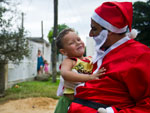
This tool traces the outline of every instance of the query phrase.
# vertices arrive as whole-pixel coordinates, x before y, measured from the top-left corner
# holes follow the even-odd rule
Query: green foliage
[[[12,24],[13,11],[10,9],[8,9],[9,3],[5,0],[1,0],[0,3],[0,46],[1,44],[0,49],[0,61],[6,61],[10,60],[14,62],[18,62],[24,58],[24,56],[29,56],[30,50],[29,52],[28,44],[27,40],[23,37],[25,37],[25,32],[23,27],[21,28],[22,27],[17,27],[17,28],[13,25]],[[11,14],[9,19],[4,18],[4,15],[8,13]]]
[[[54,27],[52,27],[48,34],[48,38],[50,43],[52,43],[53,37],[53,33]],[[63,29],[68,28],[70,28],[66,25],[64,24],[60,24],[58,25],[58,29],[57,33],[60,33]]]
[[[51,42],[52,44],[53,37],[52,39],[53,35],[53,30],[52,28],[49,32],[48,36],[50,44]]]
[[[28,56],[29,54],[28,43],[26,39],[24,38],[23,34],[23,30],[18,28],[18,31],[10,32],[6,30],[2,30],[0,34],[0,60],[5,61],[6,61],[10,60],[15,62],[18,61],[22,60],[24,56]]]
[[[134,3],[133,6],[133,28],[137,29],[139,32],[138,36],[137,36],[136,40],[141,42],[142,43],[147,44],[145,45],[150,45],[150,39],[149,35],[150,37],[150,31],[149,33],[150,29],[150,0],[149,0],[146,2],[139,1]]]

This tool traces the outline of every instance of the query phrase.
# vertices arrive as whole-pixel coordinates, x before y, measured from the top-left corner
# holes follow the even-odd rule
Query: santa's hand
[[[107,113],[107,110],[104,108],[98,108],[98,113]]]

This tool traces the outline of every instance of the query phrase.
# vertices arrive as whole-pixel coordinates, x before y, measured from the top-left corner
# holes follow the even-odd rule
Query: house
[[[44,57],[48,62],[50,65],[51,57],[51,46],[47,41],[40,37],[35,37],[37,38],[27,38],[28,40],[30,51],[31,49],[30,57],[24,57],[24,59],[18,64],[20,65],[14,64],[11,62],[8,63],[7,67],[7,71],[5,77],[5,89],[6,89],[12,86],[17,83],[29,80],[33,80],[37,74],[37,53],[38,49],[40,49]],[[49,70],[51,70],[50,68],[49,66]]]

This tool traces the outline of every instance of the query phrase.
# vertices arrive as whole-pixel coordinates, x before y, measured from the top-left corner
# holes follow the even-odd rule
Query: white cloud
[[[58,0],[58,24],[64,24],[64,23],[70,27],[74,28],[79,34],[82,38],[84,41],[87,36],[88,36],[90,28],[90,18],[95,8],[99,6],[102,2],[107,1],[105,0]],[[44,35],[46,40],[48,32],[53,26],[54,11],[53,0],[17,0],[19,1],[23,3],[23,4],[20,5],[21,10],[24,11],[25,14],[24,19],[24,24],[27,30],[31,32],[30,36],[36,36],[40,35],[41,37],[41,22],[43,19]],[[138,0],[128,0],[132,2],[136,1]],[[125,0],[116,0],[119,1],[127,1]],[[143,0],[141,1],[145,1],[147,0]],[[109,0],[111,1],[113,0]]]

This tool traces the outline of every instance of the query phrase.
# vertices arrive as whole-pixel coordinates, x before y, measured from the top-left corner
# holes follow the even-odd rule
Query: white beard
[[[100,35],[93,37],[94,41],[95,39],[96,45],[95,44],[96,51],[99,51],[102,46],[105,42],[107,38],[108,32],[107,30],[103,30],[98,34]]]
[[[106,30],[102,30],[99,34],[98,36],[92,38],[94,39],[96,44],[95,45],[96,52],[94,56],[93,57],[93,63],[95,63],[102,55],[103,57],[104,51],[100,49],[106,41],[108,35],[108,31]]]

